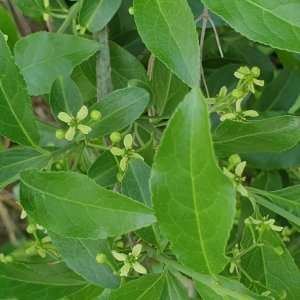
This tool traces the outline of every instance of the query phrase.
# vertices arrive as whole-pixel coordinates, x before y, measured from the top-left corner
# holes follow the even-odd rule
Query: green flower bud
[[[56,138],[61,140],[65,138],[65,131],[62,129],[57,129],[55,135],[56,133]]]
[[[252,222],[250,218],[246,218],[244,221],[245,225],[248,226],[252,225]]]
[[[118,172],[117,177],[118,181],[121,182],[122,182],[123,178],[123,175],[119,173]]]
[[[130,7],[129,10],[128,10],[130,15],[134,15],[134,7]]]
[[[280,299],[285,299],[287,295],[285,291],[283,290],[281,290],[281,292],[280,290],[278,294]]]
[[[279,255],[280,257],[284,252],[284,251],[282,247],[280,246],[274,248],[275,253]]]
[[[233,166],[237,166],[240,162],[241,164],[241,159],[239,155],[237,154],[233,154],[235,155],[230,156],[228,160],[230,164],[235,165]]]
[[[56,163],[56,165],[55,165],[57,170],[61,170],[62,169],[62,165],[60,163]]]
[[[12,255],[7,255],[5,258],[5,259],[7,263],[11,263],[14,262],[15,259],[14,258]]]
[[[5,263],[6,263],[5,255],[2,253],[0,255],[0,262]]]
[[[260,72],[261,72],[259,68],[255,66],[256,67],[254,67],[251,69],[251,73],[253,77],[259,77],[260,76]]]
[[[117,247],[120,248],[124,248],[124,242],[122,241],[118,241],[116,244]]]
[[[37,228],[36,224],[30,224],[27,228],[27,232],[30,234],[34,234],[32,233],[36,232]]]
[[[90,114],[91,119],[95,121],[99,121],[100,120],[102,115],[101,116],[101,112],[97,110],[93,110]]]
[[[98,253],[96,257],[97,262],[101,264],[106,263],[107,259],[107,255],[103,253]]]
[[[110,139],[113,143],[117,143],[121,141],[122,137],[120,133],[118,132],[114,132],[110,135]]]
[[[238,89],[234,89],[232,92],[232,96],[236,99],[242,98],[243,94],[243,92],[242,91]]]

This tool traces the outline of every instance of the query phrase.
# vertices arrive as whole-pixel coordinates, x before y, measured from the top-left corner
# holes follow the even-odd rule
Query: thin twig
[[[1,195],[0,196],[0,201],[4,202],[5,204],[9,205],[14,208],[22,212],[23,210],[21,206],[19,205],[14,201],[5,196]]]
[[[219,38],[217,30],[215,25],[213,21],[209,15],[209,20],[213,28],[215,35],[217,43],[220,53],[221,57],[224,58],[224,57],[222,49]]]
[[[205,73],[202,72],[203,68],[202,63],[203,49],[205,36],[207,24],[208,16],[207,18],[208,13],[208,9],[205,5],[204,9],[204,13],[202,14],[203,22],[201,33],[200,42],[200,67],[201,75]],[[199,87],[201,88],[201,77],[200,75]]]
[[[10,219],[7,211],[6,208],[2,202],[0,202],[0,216],[6,229],[8,233],[9,238],[12,244],[16,245],[17,243],[16,237],[14,232],[14,228],[12,226],[10,222]]]

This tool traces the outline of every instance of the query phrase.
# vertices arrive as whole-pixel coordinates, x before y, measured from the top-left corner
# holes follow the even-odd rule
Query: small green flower
[[[242,178],[242,174],[246,165],[246,164],[245,160],[244,162],[240,162],[236,167],[235,170],[235,174],[231,173],[228,169],[224,167],[223,169],[223,173],[230,179],[237,191],[241,193],[242,195],[247,197],[248,195],[248,193],[241,183],[247,178],[243,177]]]
[[[98,253],[96,258],[97,262],[101,264],[106,263],[107,259],[107,255],[103,253]]]
[[[73,117],[64,112],[60,112],[57,117],[62,121],[66,123],[70,126],[66,133],[64,138],[68,140],[68,141],[72,141],[74,137],[76,130],[77,129],[86,135],[91,132],[92,129],[89,126],[85,125],[79,123],[88,116],[88,110],[86,106],[82,106],[82,107],[78,112],[76,118]],[[62,133],[56,133],[60,136],[58,137],[62,136]]]
[[[147,271],[141,264],[137,262],[139,256],[141,252],[142,247],[139,243],[138,245],[134,246],[131,253],[128,255],[114,251],[112,251],[113,256],[119,261],[125,262],[123,263],[125,264],[121,267],[120,272],[120,276],[124,276],[127,277],[130,270],[132,268],[137,272],[141,274],[145,274],[148,272]]]

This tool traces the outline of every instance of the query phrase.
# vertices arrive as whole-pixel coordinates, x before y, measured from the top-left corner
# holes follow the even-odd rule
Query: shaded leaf
[[[134,0],[135,15],[135,19],[140,36],[147,47],[156,57],[164,63],[183,81],[191,87],[198,86],[200,77],[200,52],[195,22],[190,8],[185,0],[178,0],[175,5],[170,2],[162,0],[151,0],[147,1],[139,0]]]
[[[41,173],[33,169],[21,172],[21,180],[20,197],[22,205],[30,217],[43,227],[59,234],[69,237],[78,238],[103,239],[109,236],[114,236],[146,226],[156,221],[152,211],[143,205],[124,196],[101,187],[88,177],[74,172],[57,172]]]
[[[163,235],[167,239],[171,241],[173,251],[177,256],[180,262],[196,271],[206,274],[211,274],[221,272],[227,263],[224,255],[224,251],[235,212],[235,193],[231,184],[218,167],[213,153],[208,114],[206,101],[198,88],[194,88],[179,106],[169,123],[158,151],[151,176],[151,186],[153,207]]]
[[[89,58],[98,50],[102,47],[100,44],[85,38],[62,34],[45,32],[39,32],[27,36],[21,39],[15,46],[15,51],[16,61],[24,76],[27,84],[30,95],[40,95],[49,93],[53,82],[58,76],[67,76],[71,74],[75,66],[80,64]]]

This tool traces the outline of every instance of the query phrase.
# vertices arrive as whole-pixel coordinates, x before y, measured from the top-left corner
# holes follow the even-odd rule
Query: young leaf
[[[300,226],[300,185],[290,187],[275,191],[265,191],[257,189],[251,188],[247,188],[251,191],[256,194],[261,195],[268,197],[271,201],[275,206],[276,211],[275,212],[281,215],[286,218],[290,221]],[[274,210],[274,205],[269,205],[264,201],[268,201],[261,198],[262,197],[255,196],[255,199],[264,206],[268,207],[269,209]]]
[[[16,298],[19,300],[31,300],[35,299],[54,300],[69,296],[85,288],[91,284],[89,282],[65,278],[65,276],[45,277],[22,264],[8,264],[0,263],[0,279],[1,283],[0,290],[0,298],[3,299]]]
[[[13,180],[14,181],[18,180],[20,172],[28,168],[33,167],[40,169],[46,166],[48,162],[51,158],[51,155],[43,154],[33,149],[29,148],[15,148],[8,150],[0,152],[0,184]]]
[[[143,300],[159,300],[163,288],[165,272],[158,274],[153,274],[145,275],[124,285],[120,288],[115,291],[111,291],[110,296],[104,299],[111,300],[124,300],[124,297],[127,297],[128,299]]]
[[[67,126],[65,122],[61,121],[58,117],[59,112],[64,112],[69,115],[76,116],[78,112],[83,105],[82,97],[78,88],[74,82],[67,76],[59,76],[53,83],[51,88],[50,99],[50,104],[53,115],[57,122],[63,126]]]
[[[89,111],[95,110],[99,110],[101,112],[102,116],[100,120],[96,122],[93,122],[90,126],[92,129],[88,136],[90,139],[104,136],[113,132],[118,131],[122,129],[130,124],[138,118],[143,112],[147,106],[149,101],[149,97],[148,93],[144,89],[136,88],[125,88],[127,89],[118,90],[111,93],[100,101],[92,106]],[[85,124],[89,122],[89,117],[85,120]]]
[[[127,169],[122,182],[122,190],[123,194],[151,208],[152,209],[151,196],[149,188],[149,184],[151,169],[147,164],[140,159],[133,159],[129,164],[128,169]],[[145,241],[160,247],[160,243],[161,237],[157,222],[148,227],[142,228],[135,232]]]
[[[169,69],[160,61],[157,59],[155,59],[153,69],[153,86],[155,93],[155,104],[157,107],[159,114],[164,116],[171,115],[175,110],[179,103],[182,101],[189,90],[188,86],[184,83]]]
[[[224,254],[225,247],[232,225],[235,209],[235,193],[231,184],[218,167],[213,153],[207,105],[203,96],[198,88],[194,88],[180,105],[170,121],[163,138],[156,157],[151,178],[151,186],[153,207],[163,235],[167,239],[171,241],[173,251],[177,256],[180,262],[198,272],[211,275],[220,272],[227,263]]]
[[[167,275],[166,274],[163,290],[161,296],[158,300],[189,300],[188,294],[187,290],[181,281],[171,273],[169,271]]]
[[[105,263],[100,265],[96,260],[97,254],[101,252],[107,255],[108,260],[117,268],[116,264],[108,243],[107,240],[99,240],[67,238],[54,233],[55,232],[47,231],[54,245],[57,249],[68,266],[88,281],[98,286],[111,289],[117,289],[120,285],[120,277],[113,274],[113,271],[109,265]]]
[[[254,280],[261,282],[261,284],[266,286],[266,288],[262,287],[258,284],[252,285],[252,290],[260,293],[264,292],[270,288],[270,291],[274,290],[280,292],[285,291],[286,295],[286,299],[300,299],[300,273],[295,264],[293,259],[286,248],[284,244],[276,232],[272,230],[265,230],[261,237],[260,243],[265,245],[256,248],[244,255],[241,260],[241,265],[253,281]],[[249,228],[247,227],[244,232],[244,233],[241,245],[243,249],[246,249],[253,245],[253,237]],[[274,251],[273,247],[281,247],[283,251],[283,255],[280,255]],[[247,286],[250,284],[249,279],[243,275],[241,281],[243,283]],[[277,299],[278,295],[273,292],[269,295]],[[256,238],[258,238],[259,232],[255,230]]]
[[[110,49],[111,62],[112,76],[112,82],[115,89],[119,89],[126,88],[128,85],[129,80],[133,79],[137,79],[143,81],[151,86],[151,83],[145,70],[143,66],[136,57],[131,54],[127,51],[115,43],[110,41],[109,45]]]
[[[186,0],[178,0],[175,5],[171,2],[160,0],[151,0],[147,1],[141,0],[134,0],[135,19],[140,36],[147,47],[156,57],[168,66],[180,79],[191,87],[199,85],[200,75],[200,52],[197,32],[194,17]]]
[[[79,18],[79,22],[82,27],[86,27],[91,32],[95,32],[100,30],[104,28],[118,10],[123,0],[113,0],[115,1],[107,0],[84,0],[81,8]]]
[[[226,22],[238,32],[250,39],[265,44],[270,45],[271,47],[293,51],[300,52],[300,48],[299,44],[300,38],[299,20],[294,12],[299,10],[300,4],[294,0],[288,0],[284,2],[279,2],[255,0],[240,1],[230,0],[203,0],[202,2],[212,11],[223,18]]]
[[[31,218],[45,228],[67,237],[91,239],[104,239],[109,236],[116,236],[151,224],[156,221],[154,216],[152,210],[137,202],[124,196],[101,187],[88,177],[74,172],[59,172],[41,173],[34,169],[21,172],[21,183],[20,194],[21,204]]]
[[[300,133],[299,129],[300,123],[300,118],[292,116],[283,116],[274,118],[257,121],[246,122],[246,123],[228,120],[226,120],[217,128],[213,134],[214,146],[217,157],[225,157],[237,153],[273,152],[281,152],[294,146],[300,140]]]
[[[88,176],[93,179],[96,183],[103,187],[107,187],[112,186],[118,182],[117,175],[119,173],[119,169],[115,159],[113,155],[112,155],[110,151],[105,151],[104,153],[99,156],[88,171]]]
[[[83,38],[74,36],[55,33],[41,32],[26,36],[15,44],[15,51],[16,61],[24,76],[27,84],[30,95],[40,95],[49,93],[53,82],[58,76],[67,76],[71,74],[75,66],[80,64],[91,56],[102,47],[99,43]]]
[[[0,64],[0,134],[14,142],[22,145],[35,148],[39,144],[40,138],[37,126],[34,119],[30,98],[26,89],[26,84],[22,75],[12,56],[1,31],[0,32],[0,50],[1,48]]]

